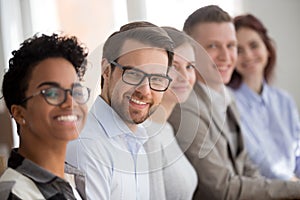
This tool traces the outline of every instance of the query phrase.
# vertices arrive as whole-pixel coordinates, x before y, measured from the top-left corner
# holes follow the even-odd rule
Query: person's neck
[[[35,163],[41,167],[49,171],[55,175],[59,177],[64,178],[64,169],[66,152],[66,148],[67,142],[62,142],[59,144],[57,143],[53,145],[42,143],[34,143],[34,146],[32,143],[22,142],[21,140],[20,145],[18,152],[19,154]]]
[[[262,93],[263,77],[261,76],[254,75],[256,76],[251,76],[244,78],[243,79],[244,82],[251,90],[260,95]]]
[[[137,125],[133,123],[126,123],[126,124],[128,127],[132,132],[133,133],[135,133],[137,129]]]

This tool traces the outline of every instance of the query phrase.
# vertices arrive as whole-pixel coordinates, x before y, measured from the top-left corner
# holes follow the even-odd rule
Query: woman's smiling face
[[[87,112],[87,108],[86,104],[81,105],[76,103],[68,91],[66,101],[62,104],[58,106],[50,105],[46,101],[42,95],[37,95],[31,98],[26,101],[26,108],[23,109],[24,113],[23,112],[25,123],[21,127],[25,134],[29,134],[39,140],[43,140],[49,142],[54,141],[68,141],[77,138],[85,123]],[[61,58],[48,58],[38,63],[34,68],[30,77],[31,77],[28,85],[28,89],[25,93],[27,98],[28,97],[44,89],[55,86],[65,89],[71,89],[74,85],[79,84],[78,77],[74,67],[68,60]]]
[[[186,43],[185,43],[180,46],[176,48],[175,49],[173,64],[169,72],[169,76],[173,79],[169,87],[164,96],[164,100],[179,103],[186,101],[191,92],[196,80],[195,67],[195,55],[194,50],[190,44]]]

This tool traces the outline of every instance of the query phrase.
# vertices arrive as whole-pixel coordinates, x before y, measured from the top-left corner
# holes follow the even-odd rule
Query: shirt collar
[[[94,104],[91,109],[92,114],[96,117],[97,120],[103,127],[109,138],[124,135],[129,135],[130,137],[134,137],[140,141],[140,142],[144,143],[148,140],[148,136],[144,127],[141,123],[137,125],[137,129],[134,134],[120,117],[114,110],[114,109],[105,102],[102,98],[102,97],[98,96]]]
[[[262,87],[262,92],[261,96],[264,102],[266,102],[267,105],[269,102],[269,94],[268,96],[270,89],[269,91],[269,86],[268,85],[264,80]]]
[[[129,134],[125,133],[123,136],[123,138],[127,143],[129,145],[129,149],[134,152],[137,153],[140,147],[145,144],[149,137],[147,134],[146,130],[143,126],[139,125],[138,126],[136,132],[133,134]],[[136,148],[136,150],[133,150],[133,146],[137,147]]]
[[[57,178],[64,180],[57,176],[56,176],[50,172],[28,159],[27,159],[21,155],[17,152],[18,148],[14,148],[11,152],[8,162],[8,167],[15,169],[15,170],[24,175],[28,177],[36,182],[43,183],[47,183]],[[65,166],[65,173],[69,174],[78,175],[82,176],[83,174],[78,170],[70,165],[66,163]]]
[[[262,93],[260,94],[258,94],[251,89],[249,88],[247,84],[243,83],[242,84],[239,90],[244,97],[245,97],[245,101],[247,101],[249,105],[253,106],[254,105],[260,103],[258,104],[264,103],[268,104],[269,100],[268,99],[268,93],[269,89],[268,86],[265,81],[264,81],[262,85]]]

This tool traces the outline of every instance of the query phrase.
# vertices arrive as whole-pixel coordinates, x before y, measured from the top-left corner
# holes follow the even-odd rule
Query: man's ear
[[[106,58],[103,58],[101,62],[102,70],[102,75],[104,79],[106,79],[110,76],[111,70],[110,64]]]
[[[20,125],[24,124],[25,122],[25,118],[24,111],[25,113],[25,108],[20,105],[15,105],[15,104],[11,106],[11,113],[16,122]]]

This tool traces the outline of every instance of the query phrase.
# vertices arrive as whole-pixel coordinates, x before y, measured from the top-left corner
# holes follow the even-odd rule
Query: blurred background
[[[191,13],[200,7],[212,4],[218,5],[229,13],[233,17],[240,14],[251,13],[257,16],[265,24],[276,44],[278,56],[275,81],[274,84],[288,91],[294,98],[300,109],[300,98],[299,85],[300,65],[297,58],[300,58],[300,52],[298,48],[300,45],[300,0],[41,0],[0,0],[0,85],[2,89],[2,81],[5,71],[8,67],[8,61],[13,50],[18,49],[21,42],[36,33],[45,33],[62,32],[69,35],[74,35],[78,37],[80,41],[86,44],[90,53],[90,67],[88,71],[89,79],[85,82],[89,87],[93,88],[93,97],[89,105],[99,93],[100,84],[99,80],[100,72],[101,46],[107,37],[121,26],[131,21],[142,20],[148,21],[160,26],[173,26],[181,31],[184,22]],[[0,156],[7,157],[9,150],[12,146],[18,146],[18,139],[15,126],[8,114],[3,100],[0,100]]]

